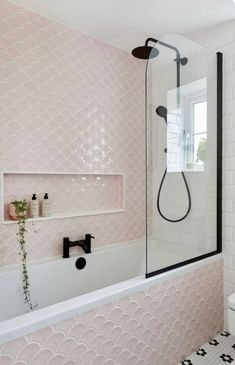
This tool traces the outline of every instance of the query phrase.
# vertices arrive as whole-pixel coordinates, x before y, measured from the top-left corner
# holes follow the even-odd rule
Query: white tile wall
[[[227,303],[227,297],[233,292],[235,292],[235,21],[230,21],[218,27],[212,28],[199,36],[195,38],[195,42],[214,54],[219,51],[224,54],[224,107],[223,130],[223,238],[224,266],[225,304]],[[161,168],[165,163],[165,157],[163,153],[163,146],[165,142],[164,127],[164,122],[154,116],[156,124],[153,124],[153,134],[155,129],[155,136],[157,136],[158,144],[152,155],[158,155],[158,161],[161,171],[158,175],[153,174],[154,185],[160,179],[163,168]],[[162,227],[163,234],[161,238],[165,238],[178,242],[181,236],[176,231],[174,226],[166,232],[166,228],[163,223],[159,224],[159,216],[153,216],[153,230],[160,236]],[[164,79],[160,82],[161,88],[157,88],[158,91],[158,105],[165,102],[162,93],[163,83],[173,76],[169,70],[168,75],[164,74]],[[192,224],[188,226],[188,244],[192,245],[193,241],[192,236],[195,226]],[[207,205],[210,204],[213,211],[213,201],[207,201]],[[226,305],[225,307],[225,327],[226,325]],[[175,194],[180,195],[179,191],[175,189]],[[198,244],[197,239],[194,243]],[[186,237],[185,231],[183,236]],[[160,95],[159,90],[162,90]],[[184,231],[186,227],[184,224]]]
[[[224,279],[225,301],[225,326],[227,326],[226,315],[226,310],[227,298],[231,293],[235,292],[235,21],[231,21],[221,26],[212,29],[199,39],[197,41],[209,49],[214,52],[221,51],[224,55],[224,108],[223,131],[223,241],[224,263]]]
[[[153,221],[151,236],[159,243],[165,242],[165,249],[171,250],[172,243],[181,253],[185,251],[185,255],[180,255],[176,258],[178,262],[216,250],[216,247],[216,149],[216,53],[210,51],[196,42],[181,36],[166,36],[165,42],[176,45],[180,50],[182,56],[187,56],[189,61],[187,65],[181,67],[181,80],[182,86],[207,77],[207,87],[209,96],[208,111],[208,134],[206,172],[186,172],[186,176],[190,189],[192,200],[192,208],[187,219],[177,224],[164,221],[157,212],[157,195],[161,179],[167,164],[164,148],[166,147],[167,129],[164,120],[157,115],[155,111],[157,106],[161,105],[168,106],[168,92],[176,88],[176,69],[174,60],[175,54],[161,47],[159,60],[152,63],[152,96],[149,100],[152,113],[152,119],[149,123],[152,134],[149,145],[152,150],[152,161],[153,167],[148,174],[152,175],[153,189],[153,206],[149,211]],[[181,173],[169,172],[166,176],[161,194],[160,202],[161,210],[168,218],[175,219],[182,217],[188,209],[188,199],[185,185]],[[148,256],[154,256],[151,248]],[[154,270],[154,260],[153,265],[152,270]]]

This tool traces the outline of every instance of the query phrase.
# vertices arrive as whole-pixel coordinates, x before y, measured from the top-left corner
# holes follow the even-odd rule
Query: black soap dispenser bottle
[[[39,202],[38,202],[36,193],[35,192],[32,196],[32,198],[30,206],[30,214],[31,218],[38,218],[39,216]]]
[[[48,193],[45,193],[44,198],[42,202],[42,217],[49,217],[51,215],[50,202],[48,195]]]

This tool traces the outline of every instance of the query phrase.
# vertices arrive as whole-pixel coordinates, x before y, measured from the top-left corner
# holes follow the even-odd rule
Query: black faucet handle
[[[90,238],[95,239],[95,237],[90,234],[85,234],[85,238]]]
[[[70,257],[69,252],[69,244],[70,240],[69,237],[64,237],[63,240],[63,258],[68,258]]]
[[[96,238],[90,234],[85,234],[85,245],[84,249],[85,253],[91,253],[91,239],[94,238]]]

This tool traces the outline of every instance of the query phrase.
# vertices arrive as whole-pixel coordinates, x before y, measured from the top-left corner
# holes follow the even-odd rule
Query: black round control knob
[[[83,257],[81,257],[77,259],[75,265],[78,270],[82,270],[86,265],[86,259]]]

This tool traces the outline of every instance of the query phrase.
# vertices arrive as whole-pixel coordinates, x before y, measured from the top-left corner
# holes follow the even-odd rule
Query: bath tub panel
[[[56,364],[67,365],[77,364],[88,365],[177,365],[186,356],[223,328],[223,271],[222,260],[217,260],[208,264],[194,269],[186,274],[182,272],[174,277],[167,278],[163,281],[152,281],[152,285],[142,290],[96,308],[67,320],[5,344],[0,347],[0,364],[15,365],[22,360],[27,365],[33,365],[39,363],[50,365]]]

